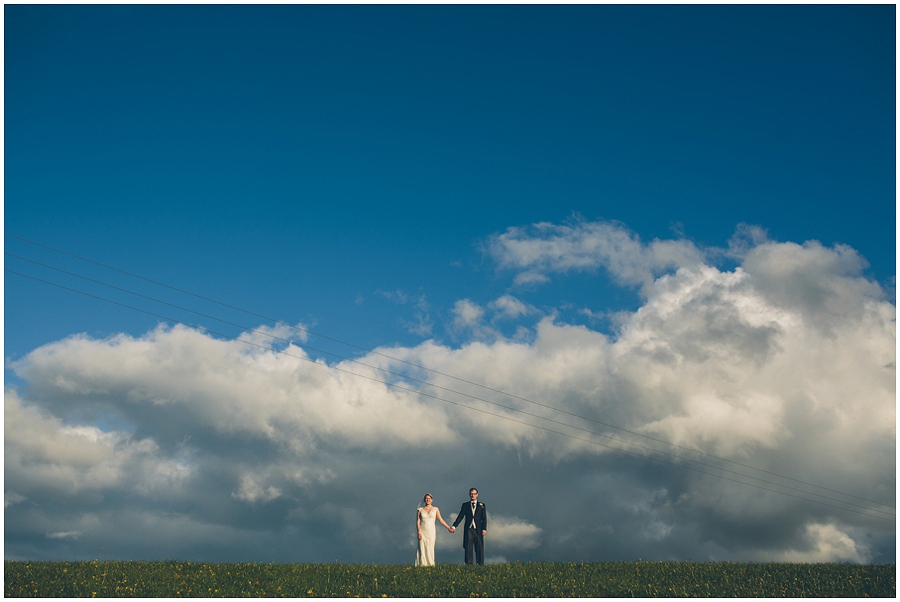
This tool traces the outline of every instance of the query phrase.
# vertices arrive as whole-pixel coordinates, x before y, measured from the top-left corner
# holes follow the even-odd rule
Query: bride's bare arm
[[[444,527],[448,529],[448,531],[451,531],[451,527],[446,523],[442,517],[439,509],[436,509],[436,513],[437,518]]]

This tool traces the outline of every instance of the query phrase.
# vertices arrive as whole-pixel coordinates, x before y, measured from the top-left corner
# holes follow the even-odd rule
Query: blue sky
[[[227,326],[6,255],[5,267],[236,337],[271,326],[259,314],[427,367],[664,440],[757,467],[786,467],[798,448],[809,450],[788,477],[842,485],[894,504],[895,72],[895,6],[67,6],[5,6],[5,233],[6,251],[233,322]],[[504,423],[463,427],[469,418],[400,393],[308,384],[313,405],[262,406],[250,391],[215,405],[216,392],[244,361],[255,392],[272,400],[306,394],[262,377],[272,360],[300,383],[288,356],[231,348],[221,336],[189,336],[151,316],[7,273],[4,294],[7,422],[47,434],[43,453],[6,436],[6,557],[91,557],[102,544],[121,557],[263,560],[306,560],[412,561],[403,538],[353,542],[354,520],[370,522],[383,494],[415,502],[429,488],[448,512],[470,487],[460,445],[498,459],[481,473],[485,501],[510,508],[495,546],[495,559],[760,558],[894,561],[893,524],[774,503],[755,514],[766,524],[794,526],[764,535],[743,532],[728,512],[700,525],[702,491],[732,500],[721,479],[701,482],[648,461],[578,447]],[[584,503],[608,487],[634,494],[596,508],[608,537],[553,539],[554,526],[530,500],[546,487]],[[403,430],[432,433],[400,444],[390,426],[364,431],[320,410],[342,395],[374,400],[372,424],[398,407],[434,410]],[[114,522],[193,534],[189,543],[113,544],[91,518],[106,514]],[[52,480],[53,450],[67,441],[97,462],[96,471],[70,466],[69,490]],[[250,316],[30,244],[26,239],[257,313]],[[310,336],[308,345],[408,372],[409,365]],[[179,355],[217,367],[211,380],[165,372]],[[166,481],[134,483],[104,461],[115,455]],[[384,465],[404,476],[350,494],[362,471],[377,475]],[[795,420],[830,407],[828,435]],[[598,363],[565,378],[554,370],[595,354]],[[852,431],[841,417],[846,404],[869,404]],[[820,369],[855,401],[817,390]],[[845,457],[815,460],[825,441],[849,446]],[[221,542],[257,542],[231,558],[215,548]],[[211,460],[224,445],[242,452],[225,466]],[[865,455],[890,459],[855,476]],[[666,381],[677,364],[693,383]],[[413,457],[447,467],[433,477]],[[339,360],[296,347],[332,369]],[[305,334],[281,327],[279,336],[303,343]],[[546,376],[523,391],[523,373]],[[229,439],[257,418],[262,429]],[[455,543],[437,559],[459,562]],[[799,384],[786,384],[784,373],[808,374]],[[803,354],[800,342],[832,351]],[[844,438],[874,428],[869,441]],[[125,486],[146,492],[127,500]],[[627,526],[659,525],[653,534]]]

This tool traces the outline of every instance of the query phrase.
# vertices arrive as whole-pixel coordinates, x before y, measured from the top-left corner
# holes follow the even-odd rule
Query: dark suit
[[[484,565],[483,532],[487,530],[487,517],[485,504],[478,501],[473,515],[471,502],[464,502],[461,507],[460,511],[453,524],[454,529],[461,521],[465,524],[463,543],[466,564],[473,564],[473,550],[477,564]]]

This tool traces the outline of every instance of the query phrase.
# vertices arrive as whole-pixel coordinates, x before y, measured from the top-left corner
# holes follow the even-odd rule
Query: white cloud
[[[494,320],[514,320],[527,315],[534,313],[535,309],[511,295],[504,295],[489,303],[488,307],[495,312]]]
[[[11,491],[4,491],[4,506],[5,508],[15,504],[20,503],[26,500],[27,498],[15,492]]]
[[[177,484],[189,475],[190,469],[182,465],[177,458],[166,459],[159,456],[158,446],[150,439],[137,440],[126,433],[104,432],[95,427],[66,425],[59,419],[23,402],[14,391],[7,391],[4,399],[5,467],[7,479],[16,482],[18,490],[32,496],[32,492],[50,492],[62,496],[76,496],[84,494],[97,494],[127,486],[144,493],[161,490]]]
[[[454,325],[461,330],[467,328],[474,328],[478,326],[483,318],[485,312],[483,308],[477,304],[467,299],[463,299],[457,301],[453,309],[454,319]]]
[[[542,529],[530,522],[513,517],[501,516],[491,516],[488,530],[490,545],[501,550],[527,550],[540,546]]]
[[[301,323],[293,327],[282,323],[272,326],[262,325],[255,328],[250,332],[245,332],[240,335],[239,340],[268,349],[277,348],[282,348],[287,344],[294,341],[305,342],[308,338],[307,330],[306,326]]]
[[[847,247],[772,242],[757,233],[729,251],[743,263],[731,272],[703,263],[690,242],[643,242],[609,223],[535,227],[542,240],[520,232],[494,237],[503,266],[548,273],[605,266],[625,282],[642,284],[643,304],[636,312],[619,312],[612,336],[543,316],[528,336],[512,340],[498,336],[489,324],[536,314],[529,304],[507,294],[485,305],[463,298],[452,309],[460,347],[429,341],[413,347],[382,349],[355,362],[310,362],[301,349],[265,349],[217,339],[182,327],[160,327],[140,337],[72,337],[40,347],[10,366],[28,386],[5,392],[6,523],[21,525],[7,540],[7,549],[46,550],[48,533],[82,533],[65,543],[89,549],[114,526],[137,537],[151,533],[155,553],[170,558],[164,535],[187,534],[183,550],[242,550],[257,560],[276,549],[285,559],[411,562],[412,510],[424,490],[446,501],[477,484],[492,511],[487,553],[515,560],[652,556],[704,558],[873,559],[894,540],[893,523],[675,467],[687,461],[662,455],[665,465],[610,450],[626,441],[715,465],[701,470],[735,478],[736,465],[636,436],[634,432],[770,472],[737,469],[768,480],[828,496],[839,495],[774,477],[775,472],[893,505],[895,494],[895,307],[865,274],[863,258]],[[386,385],[400,379],[376,367],[425,379],[443,389],[416,384],[427,396]],[[439,533],[438,548],[454,563],[462,559],[461,538]]]
[[[544,274],[534,270],[527,271],[520,272],[515,276],[514,283],[519,286],[526,287],[534,285],[538,285],[550,282],[550,278]]]
[[[801,549],[793,549],[777,553],[778,560],[782,562],[803,563],[827,563],[842,562],[867,563],[871,561],[871,552],[868,547],[856,541],[847,533],[833,524],[809,524],[806,528],[804,542],[805,546]]]
[[[257,502],[266,502],[271,501],[281,496],[282,492],[277,488],[271,485],[267,486],[259,481],[254,475],[246,475],[242,478],[238,492],[230,494],[236,499],[253,504]]]
[[[468,299],[461,299],[456,302],[452,310],[453,318],[451,329],[456,336],[466,335],[475,340],[493,340],[500,336],[499,332],[488,324],[485,318],[486,312],[482,306]]]
[[[89,406],[124,416],[129,420],[147,420],[146,413],[162,417],[177,414],[182,427],[201,425],[221,433],[242,433],[298,450],[314,446],[316,440],[337,438],[357,442],[391,440],[401,444],[444,441],[452,435],[439,421],[426,419],[435,413],[413,396],[366,377],[383,378],[384,374],[348,361],[331,368],[320,362],[310,362],[302,350],[293,347],[284,353],[245,346],[239,342],[217,340],[181,326],[171,328],[161,327],[142,338],[119,336],[105,341],[74,337],[39,348],[16,366],[24,377],[37,384],[48,408],[67,413],[70,395],[82,396]],[[409,423],[422,422],[419,429],[409,429]]]
[[[516,283],[522,285],[548,282],[548,273],[564,273],[570,271],[593,271],[601,267],[605,268],[620,282],[630,285],[649,285],[657,275],[680,267],[697,265],[703,262],[703,254],[691,242],[684,240],[663,241],[655,240],[647,245],[642,244],[638,236],[618,224],[610,222],[588,222],[581,220],[565,225],[538,222],[527,228],[511,227],[501,234],[494,235],[487,244],[486,252],[496,260],[500,268],[517,270]]]
[[[67,539],[76,540],[81,537],[82,533],[81,531],[69,531],[65,532],[61,532],[47,533],[46,536],[49,539],[53,539],[62,540]]]
[[[542,544],[542,529],[536,525],[516,517],[508,517],[489,510],[488,517],[488,534],[485,539],[485,548],[493,553],[497,551],[504,552],[508,555],[536,548]],[[441,527],[438,533],[436,541],[436,550],[452,554],[459,550],[462,558],[462,528],[458,528],[456,534],[450,534]],[[456,511],[444,516],[445,521],[450,525],[456,519]]]

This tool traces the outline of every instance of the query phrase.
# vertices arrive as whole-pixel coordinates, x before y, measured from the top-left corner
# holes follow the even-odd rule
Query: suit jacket
[[[464,548],[468,540],[468,526],[472,523],[473,515],[471,506],[471,502],[466,502],[462,504],[460,511],[453,524],[454,528],[462,521],[464,525]],[[485,503],[477,502],[474,517],[475,524],[478,538],[482,536],[482,532],[487,530],[487,516]]]

